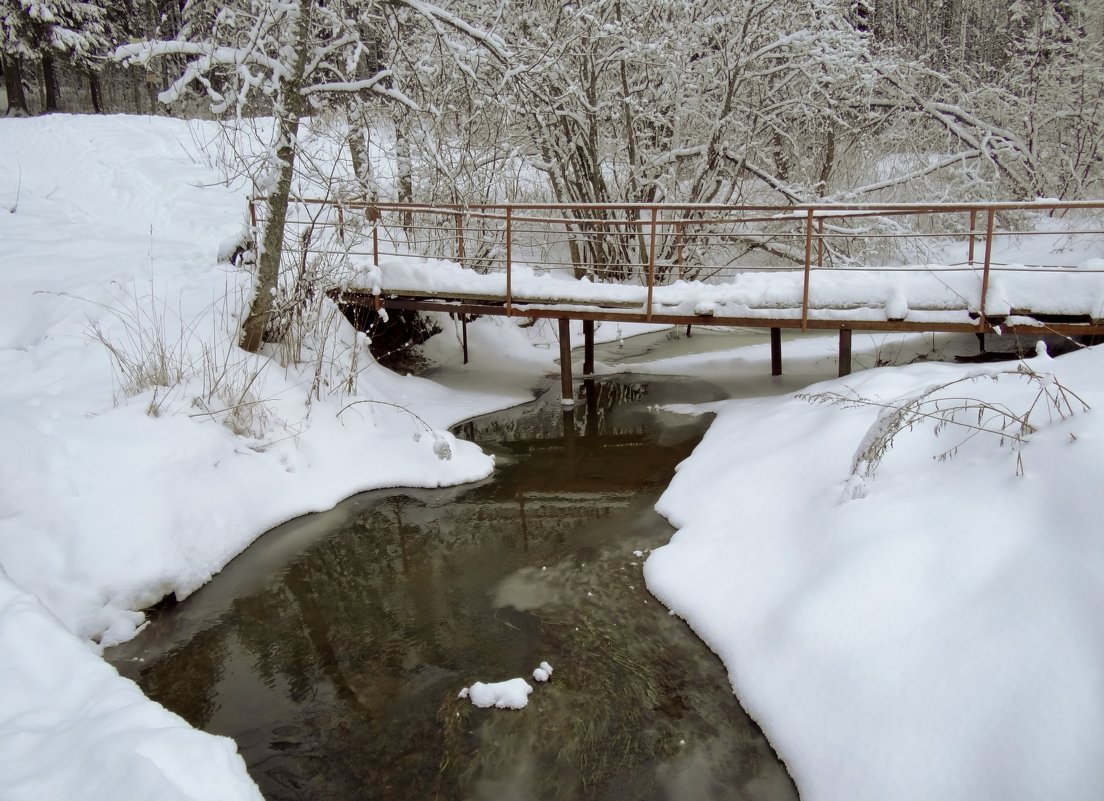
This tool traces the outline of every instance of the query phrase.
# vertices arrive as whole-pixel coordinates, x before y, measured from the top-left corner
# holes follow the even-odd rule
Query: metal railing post
[[[802,332],[807,331],[808,327],[809,296],[811,265],[814,209],[808,209],[806,219],[804,266],[803,291],[801,326]]]
[[[969,216],[968,256],[968,263],[971,267],[974,262],[975,235],[976,229],[976,216],[977,214],[976,209],[970,211]]]
[[[988,328],[986,306],[990,273],[995,217],[995,209],[990,207],[987,211],[986,232],[981,293],[979,311],[979,330],[984,331]]]
[[[375,205],[368,206],[368,217],[369,221],[372,225],[372,242],[373,262],[374,266],[379,267],[379,244],[378,233],[379,211]]]
[[[684,277],[683,266],[683,249],[684,245],[683,232],[683,224],[681,220],[675,225],[676,239],[676,263],[678,270],[678,274],[680,279]]]
[[[506,304],[507,316],[512,315],[512,216],[513,206],[507,206],[505,210],[505,251],[506,273]]]
[[[464,240],[463,217],[463,212],[457,211],[455,217],[456,234],[457,238],[456,251],[457,262],[462,264],[465,256],[464,247]]]
[[[652,316],[653,293],[654,287],[654,277],[656,257],[656,240],[657,228],[659,220],[659,208],[654,206],[651,210],[651,228],[649,240],[649,256],[647,282],[647,296],[646,319],[650,321]]]

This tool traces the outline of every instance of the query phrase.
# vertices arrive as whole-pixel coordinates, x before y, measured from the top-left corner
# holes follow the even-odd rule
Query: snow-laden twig
[[[965,443],[982,434],[994,435],[1001,446],[1008,445],[1017,451],[1017,475],[1023,475],[1024,469],[1020,448],[1040,426],[1034,418],[1043,409],[1049,413],[1048,422],[1063,420],[1090,409],[1089,404],[1050,373],[1040,373],[1024,362],[1015,370],[975,373],[947,382],[930,385],[891,402],[836,392],[798,394],[798,398],[814,403],[841,406],[846,408],[873,407],[881,410],[856,447],[845,491],[845,498],[863,497],[866,490],[866,482],[872,478],[899,434],[923,423],[931,423],[936,436],[951,427],[963,431],[963,437],[932,457],[938,461],[944,461],[954,457]],[[1026,407],[1018,411],[1005,404],[970,395],[946,395],[946,391],[957,386],[976,383],[984,377],[996,382],[1009,377],[1024,381],[1037,389]]]
[[[422,425],[433,438],[433,451],[437,458],[445,462],[452,458],[452,451],[448,439],[432,427],[424,419],[408,408],[399,404],[371,399],[363,399],[350,402],[337,412],[338,417],[351,407],[363,404],[369,404],[390,407],[403,412]],[[416,435],[415,439],[420,438]]]

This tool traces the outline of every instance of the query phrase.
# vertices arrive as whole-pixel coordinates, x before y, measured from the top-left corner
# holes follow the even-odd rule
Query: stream
[[[725,395],[703,381],[625,375],[580,385],[575,409],[564,410],[553,391],[533,403],[470,420],[453,431],[496,455],[496,473],[480,483],[435,490],[392,489],[361,493],[327,512],[290,521],[262,537],[187,601],[153,610],[151,624],[138,638],[108,651],[107,658],[151,697],[205,731],[233,737],[266,799],[448,799],[480,801],[789,799],[798,797],[785,768],[735,698],[719,659],[645,590],[641,569],[648,550],[667,542],[673,530],[652,508],[676,468],[699,441],[709,420],[663,412],[656,404],[705,402]],[[524,676],[535,688],[520,711],[476,708],[457,694],[475,681],[499,681]],[[550,682],[538,684],[529,677],[543,660],[555,668]]]

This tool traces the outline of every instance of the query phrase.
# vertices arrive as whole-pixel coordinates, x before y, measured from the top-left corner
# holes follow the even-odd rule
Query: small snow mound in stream
[[[499,708],[522,709],[527,705],[529,695],[533,689],[523,678],[514,678],[502,682],[494,683],[477,682],[459,692],[458,698],[468,698],[476,706],[482,708],[494,707]]]
[[[521,709],[528,705],[528,697],[533,691],[533,687],[522,678],[515,678],[495,683],[476,682],[472,685],[461,690],[457,697],[461,699],[470,699],[473,705],[482,708],[494,707],[498,708]],[[532,678],[537,682],[544,683],[550,680],[554,668],[546,661],[542,661],[532,674]]]

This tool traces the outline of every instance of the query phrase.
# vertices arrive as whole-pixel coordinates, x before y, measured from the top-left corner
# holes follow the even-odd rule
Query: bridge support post
[[[772,376],[782,376],[781,332],[781,328],[773,326],[770,330],[771,372]]]
[[[584,341],[584,357],[582,370],[585,376],[589,376],[593,374],[594,370],[594,340],[595,322],[592,320],[585,320],[582,322]]]
[[[842,377],[851,374],[852,348],[852,329],[841,328],[839,332],[839,376]]]
[[[460,315],[462,330],[463,364],[468,364],[469,360],[468,335],[467,325],[468,323],[468,315],[461,313]]]
[[[558,318],[558,326],[560,353],[561,395],[561,405],[566,406],[574,406],[573,392],[570,332],[570,320],[566,318]]]

